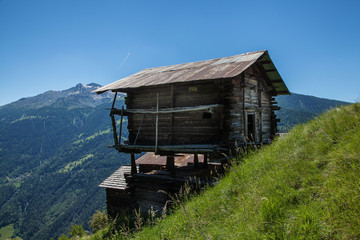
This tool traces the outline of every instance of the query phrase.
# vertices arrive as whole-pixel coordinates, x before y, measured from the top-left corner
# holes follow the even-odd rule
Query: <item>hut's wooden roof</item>
[[[125,190],[127,186],[126,181],[124,174],[130,174],[131,170],[131,166],[125,165],[123,165],[111,175],[100,184],[99,187],[115,189]]]
[[[269,79],[275,90],[278,95],[289,94],[289,92],[281,77],[269,56],[268,51],[262,51],[252,52],[234,56],[182,64],[160,67],[145,69],[132,75],[119,80],[103,87],[98,88],[95,92],[100,94],[109,90],[121,92],[126,92],[132,89],[141,87],[163,85],[175,83],[200,81],[204,80],[232,78],[240,74],[252,65],[257,62]]]
[[[137,165],[138,164],[153,165],[160,165],[165,166],[166,164],[166,158],[168,157],[164,156],[156,155],[156,154],[152,152],[148,152],[136,160]],[[177,156],[175,156],[174,161],[175,166],[180,167],[186,166],[190,164],[194,163],[194,154],[180,154]],[[200,154],[198,157],[200,162],[203,162],[203,155]]]
[[[127,186],[125,175],[129,175],[131,172],[131,166],[127,165],[123,165],[118,169],[111,175],[100,184],[99,187],[106,188],[124,190],[128,187]],[[166,156],[155,155],[155,154],[150,152],[145,154],[136,160],[136,164],[162,165],[166,166]],[[186,166],[191,163],[194,163],[194,154],[182,154],[175,157],[175,166],[180,167]],[[199,161],[203,163],[203,155],[199,155]]]

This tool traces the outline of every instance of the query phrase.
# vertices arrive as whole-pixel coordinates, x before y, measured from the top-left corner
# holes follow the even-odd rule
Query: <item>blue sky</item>
[[[213,1],[184,1],[90,0],[0,0],[0,104],[5,104],[23,97],[33,96],[49,90],[63,90],[81,83],[95,82],[104,85],[137,72],[145,68],[218,58],[247,52],[267,49],[277,68],[290,91],[320,97],[354,102],[360,100],[360,0],[329,1],[314,0],[290,1],[229,1],[225,0]]]

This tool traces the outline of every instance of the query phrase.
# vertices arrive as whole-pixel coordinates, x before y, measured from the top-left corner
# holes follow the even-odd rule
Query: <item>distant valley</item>
[[[304,123],[314,118],[325,111],[335,107],[349,104],[348,102],[333,100],[311,96],[294,93],[291,93],[291,95],[286,95],[278,96],[276,99],[281,109],[275,113],[281,121],[278,125],[278,130],[281,132],[286,132],[290,130],[294,126],[301,123]]]

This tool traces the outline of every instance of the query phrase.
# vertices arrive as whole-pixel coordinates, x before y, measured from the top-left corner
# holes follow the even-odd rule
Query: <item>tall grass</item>
[[[276,140],[271,146],[265,147],[257,154],[246,157],[243,163],[233,166],[227,175],[214,188],[210,188],[202,194],[179,206],[175,213],[158,222],[155,226],[148,227],[132,236],[137,239],[294,239],[360,239],[360,104],[354,104],[340,109],[336,108],[305,125],[298,126],[287,136]]]
[[[360,104],[355,104],[338,109],[334,109],[324,114],[305,125],[300,125],[294,128],[287,136],[277,139],[271,146],[267,146],[255,153],[246,153],[241,160],[237,159],[224,178],[213,187],[205,190],[201,194],[190,197],[182,197],[182,201],[177,201],[177,207],[173,214],[155,219],[147,226],[142,226],[140,231],[113,229],[114,233],[103,238],[120,239],[128,238],[143,239],[360,239]]]

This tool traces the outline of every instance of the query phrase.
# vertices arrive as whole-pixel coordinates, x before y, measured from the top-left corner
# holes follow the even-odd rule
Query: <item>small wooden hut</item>
[[[223,175],[224,170],[220,164],[216,163],[209,163],[205,169],[204,164],[204,160],[203,156],[199,156],[197,164],[194,154],[179,154],[174,157],[174,166],[176,169],[176,176],[171,176],[167,169],[167,157],[156,155],[153,153],[147,153],[136,160],[137,169],[138,173],[131,175],[131,166],[127,165],[122,166],[100,184],[99,186],[106,189],[107,203],[107,208],[108,214],[114,218],[120,213],[125,213],[129,210],[140,207],[141,209],[146,211],[152,209],[158,212],[162,212],[165,205],[170,206],[167,202],[169,201],[169,194],[177,193],[184,184],[186,182],[194,188],[199,188],[212,183],[211,177]]]
[[[159,155],[167,156],[166,169],[170,171],[173,178],[175,174],[174,156],[180,153],[194,154],[196,164],[198,160],[198,154],[203,154],[205,167],[209,159],[221,152],[227,153],[238,146],[266,144],[272,139],[277,131],[277,119],[274,111],[279,110],[274,97],[278,95],[290,94],[267,51],[257,51],[229,57],[176,65],[146,69],[96,90],[100,94],[110,90],[116,93],[110,113],[114,134],[114,143],[113,147],[119,151],[131,154],[131,174],[135,175],[137,171],[134,154],[144,152],[154,152]],[[122,143],[122,121],[126,115],[128,122],[128,141]],[[119,92],[126,93],[125,106],[116,106],[116,97]],[[120,118],[120,128],[117,127],[115,117]]]

